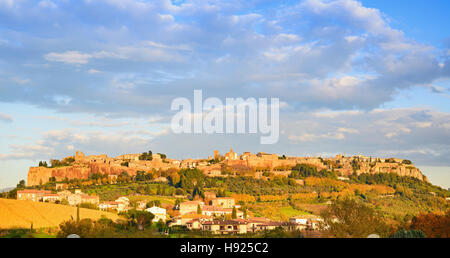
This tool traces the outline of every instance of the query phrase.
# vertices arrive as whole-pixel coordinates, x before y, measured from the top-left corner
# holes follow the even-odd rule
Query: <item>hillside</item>
[[[61,222],[72,219],[71,217],[76,218],[76,208],[70,206],[46,203],[28,201],[5,199],[0,199],[0,229],[21,228],[30,228],[32,222],[34,228],[53,227],[57,227]],[[80,218],[88,218],[97,219],[104,215],[109,218],[115,220],[119,217],[116,214],[95,210],[86,209],[80,208]]]
[[[52,181],[59,182],[71,180],[86,180],[96,175],[108,175],[110,180],[125,172],[129,175],[136,176],[138,171],[155,175],[155,171],[176,169],[176,170],[194,167],[200,170],[207,176],[213,177],[227,174],[251,176],[259,179],[265,171],[281,174],[289,175],[294,167],[301,165],[313,166],[319,171],[332,171],[338,175],[343,176],[366,174],[381,174],[392,173],[402,176],[413,177],[428,182],[427,178],[411,161],[397,158],[384,158],[366,157],[361,155],[346,157],[342,155],[327,158],[317,157],[287,157],[283,155],[262,153],[254,154],[247,152],[240,155],[231,150],[222,157],[216,151],[213,159],[188,159],[182,160],[168,159],[165,154],[127,154],[112,158],[105,154],[85,156],[82,152],[76,152],[75,156],[66,157],[60,161],[55,159],[51,160],[50,165],[41,161],[37,167],[30,167],[27,178],[26,186],[37,186]]]

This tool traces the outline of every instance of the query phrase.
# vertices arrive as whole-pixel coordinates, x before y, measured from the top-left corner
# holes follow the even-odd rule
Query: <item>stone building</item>
[[[36,202],[42,201],[45,194],[51,194],[51,191],[43,190],[25,189],[26,190],[21,190],[17,191],[17,199],[20,200],[30,200]]]

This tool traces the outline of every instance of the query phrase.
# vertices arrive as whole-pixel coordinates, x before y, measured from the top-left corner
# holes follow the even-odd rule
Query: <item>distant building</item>
[[[118,203],[117,211],[120,212],[128,210],[129,208],[130,201],[129,200],[127,197],[120,197],[114,201]]]
[[[238,157],[237,153],[234,152],[232,148],[231,148],[229,152],[225,154],[225,159],[228,160],[237,160],[238,158]]]
[[[36,202],[43,201],[43,196],[46,194],[51,194],[51,191],[43,190],[25,189],[26,190],[21,190],[17,191],[17,199],[20,200],[30,200]]]
[[[61,199],[65,199],[68,200],[68,197],[73,194],[71,192],[67,190],[62,190],[64,191],[57,192],[58,196],[60,196]]]
[[[214,159],[219,159],[220,155],[219,156],[219,151],[218,150],[214,150]]]
[[[200,219],[193,219],[185,223],[186,227],[190,230],[197,230],[202,228],[202,223]]]
[[[99,197],[97,196],[92,196],[82,193],[81,190],[75,190],[75,192],[74,194],[70,194],[67,198],[69,205],[74,206],[78,205],[82,203],[90,203],[96,205],[100,204],[99,203]]]
[[[182,215],[174,217],[169,225],[170,226],[181,225],[181,226],[185,225],[189,222],[193,220],[197,220],[201,222],[207,221],[211,221],[213,219],[209,216],[198,214],[193,212],[191,213]]]
[[[181,216],[182,215],[187,214],[193,212],[197,213],[198,206],[200,206],[202,208],[204,206],[204,202],[198,201],[190,201],[186,202],[180,203],[179,208]]]
[[[99,203],[99,196],[95,196],[95,195],[92,196],[84,194],[82,195],[81,196],[81,203],[90,203],[96,205],[100,204]]]
[[[235,200],[234,198],[226,197],[220,197],[211,200],[211,205],[220,207],[225,208],[233,208],[235,205]]]
[[[74,206],[81,204],[81,194],[73,194],[69,195],[67,199],[69,203],[69,205]]]
[[[213,192],[204,192],[204,198],[206,203],[209,203],[209,201],[216,198],[216,194]]]
[[[42,198],[42,201],[45,202],[50,202],[55,203],[57,201],[61,201],[61,197],[57,194],[44,194]]]
[[[305,225],[306,227],[308,220],[308,218],[298,217],[293,217],[289,219],[289,222],[297,224]]]
[[[224,208],[211,205],[206,205],[202,207],[202,213],[203,215],[216,217],[229,215],[230,217],[232,214],[232,208]],[[242,211],[236,210],[236,214],[237,218],[243,218],[243,213]]]
[[[247,223],[246,221],[234,220],[216,220],[212,221],[206,221],[202,223],[202,230],[211,232],[214,234],[223,234],[221,235],[230,234],[243,234],[247,233]]]
[[[166,221],[166,209],[160,207],[154,206],[150,208],[147,208],[145,211],[152,213],[155,217],[154,216],[153,222],[157,222],[161,220],[164,222]]]
[[[117,202],[111,201],[107,201],[109,202],[104,202],[100,204],[99,205],[100,210],[118,210],[119,208],[119,203]]]

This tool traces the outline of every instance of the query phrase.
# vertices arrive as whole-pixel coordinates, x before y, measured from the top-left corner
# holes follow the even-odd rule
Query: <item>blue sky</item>
[[[446,188],[450,187],[450,28],[447,16],[450,9],[450,3],[444,0],[424,1],[351,0],[257,1],[231,1],[55,0],[0,0],[0,188],[11,186],[26,177],[28,167],[40,161],[72,155],[78,149],[88,154],[104,153],[113,156],[125,153],[139,153],[150,149],[176,158],[207,157],[216,148],[223,152],[232,147],[237,151],[262,151],[293,155],[318,155],[329,156],[341,153],[412,159],[433,182]],[[171,132],[169,122],[173,114],[170,110],[170,102],[177,97],[192,98],[194,89],[202,89],[205,97],[278,97],[283,104],[280,114],[280,141],[273,145],[259,145],[259,135],[176,135]]]

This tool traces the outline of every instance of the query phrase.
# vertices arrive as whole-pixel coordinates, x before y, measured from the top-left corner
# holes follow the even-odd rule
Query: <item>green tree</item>
[[[184,169],[179,171],[180,179],[180,180],[177,186],[183,188],[183,189],[192,190],[197,187],[199,189],[203,188],[205,183],[205,177],[201,171],[197,169]]]
[[[147,151],[149,152],[143,152],[142,155],[139,156],[139,160],[150,160],[150,161],[153,159],[152,155],[152,151]]]
[[[20,180],[18,184],[16,186],[17,189],[24,189],[26,186],[25,180]]]
[[[237,217],[237,212],[235,207],[233,207],[232,214],[232,219],[236,219]]]
[[[80,208],[78,204],[77,206],[76,221],[77,222],[81,221],[80,220]]]
[[[199,204],[197,207],[197,214],[202,214],[202,210]]]
[[[149,208],[150,208],[154,206],[161,207],[161,201],[159,200],[153,200],[148,202],[147,201],[146,207]]]
[[[136,210],[135,209],[133,210],[129,210],[126,214],[126,216],[131,226],[136,226],[138,230],[143,230],[147,227],[151,226],[154,216],[153,214],[149,212]]]
[[[96,204],[84,202],[85,203],[81,203],[79,206],[80,208],[84,208],[98,210],[98,208]]]
[[[363,204],[351,199],[346,199],[342,201],[336,201],[323,212],[322,211],[323,223],[322,227],[327,231],[327,233],[332,236],[342,238],[365,238],[371,234],[378,234],[386,237],[388,234],[388,227],[381,217],[379,217],[373,209]]]

